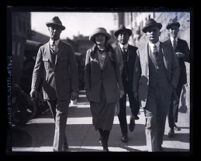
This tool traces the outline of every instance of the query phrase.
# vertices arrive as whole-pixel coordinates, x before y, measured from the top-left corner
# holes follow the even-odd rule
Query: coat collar
[[[46,52],[45,50],[46,55],[45,55],[48,60],[50,60],[51,63],[53,63],[52,56],[51,58],[50,46],[50,42],[48,42],[45,44],[45,48]],[[63,49],[62,47],[62,43],[63,42],[59,41],[58,46],[58,51],[55,58],[55,64],[57,64],[58,60],[59,56],[60,58],[60,53],[61,53]]]

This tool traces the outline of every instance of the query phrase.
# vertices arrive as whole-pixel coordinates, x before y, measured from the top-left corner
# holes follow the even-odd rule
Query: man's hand
[[[38,92],[35,90],[31,90],[30,94],[31,98],[37,98],[38,96]]]
[[[185,57],[185,55],[184,54],[180,52],[176,52],[176,56],[179,58]]]
[[[78,92],[75,92],[75,91],[71,93],[71,100],[73,100],[77,99],[78,95]]]

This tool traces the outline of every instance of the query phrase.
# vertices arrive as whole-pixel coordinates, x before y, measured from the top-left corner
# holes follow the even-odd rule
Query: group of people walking
[[[173,137],[177,119],[178,111],[178,98],[180,95],[182,86],[186,83],[186,73],[184,61],[189,62],[190,56],[190,52],[186,41],[177,38],[180,24],[174,19],[168,23],[167,28],[169,33],[170,39],[165,42],[159,42],[160,31],[162,24],[157,22],[153,19],[148,19],[142,30],[147,35],[147,41],[144,46],[138,48],[127,43],[132,34],[131,30],[122,25],[114,34],[118,42],[115,47],[108,43],[112,36],[102,27],[95,29],[89,38],[94,44],[92,48],[88,49],[86,54],[84,74],[85,78],[85,87],[87,98],[90,104],[93,125],[100,135],[98,142],[103,147],[103,151],[109,151],[108,146],[109,135],[112,128],[116,107],[118,110],[118,116],[122,135],[121,142],[128,142],[128,127],[131,132],[135,129],[135,120],[139,119],[138,114],[140,108],[144,108],[146,141],[148,151],[163,151],[162,146],[166,117],[169,113],[169,118],[170,129],[169,136]],[[59,18],[56,16],[46,23],[50,34],[50,41],[39,48],[33,72],[31,91],[30,93],[31,97],[37,97],[38,90],[42,85],[43,95],[50,108],[55,122],[55,131],[53,145],[53,151],[68,151],[68,144],[65,132],[69,104],[70,100],[75,100],[78,96],[78,73],[74,53],[72,47],[60,40],[60,34],[65,28]],[[129,126],[127,125],[126,114],[126,105],[127,97],[129,100],[129,106],[131,110],[131,114]]]

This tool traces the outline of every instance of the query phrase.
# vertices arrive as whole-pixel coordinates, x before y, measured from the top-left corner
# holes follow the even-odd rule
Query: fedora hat
[[[174,19],[170,19],[166,27],[168,29],[169,29],[173,26],[177,26],[179,28],[180,27],[180,23],[178,22],[176,16]]]
[[[157,23],[154,19],[148,19],[145,24],[145,25],[142,30],[145,34],[147,32],[147,28],[148,29],[151,27],[158,27],[160,30],[162,28],[162,24],[161,23]]]
[[[108,34],[105,28],[101,27],[97,28],[95,30],[89,38],[89,40],[95,42],[95,36],[98,34],[102,34],[106,36],[106,41],[107,41],[111,38],[110,34]]]
[[[131,30],[127,28],[123,25],[120,25],[119,29],[116,31],[115,30],[115,34],[114,32],[115,37],[119,37],[117,36],[122,32],[127,32],[130,37],[132,34],[132,30]]]
[[[54,26],[55,25],[59,27],[63,30],[66,28],[62,25],[62,23],[59,18],[59,17],[56,16],[54,17],[48,22],[46,24],[48,27],[53,25]]]

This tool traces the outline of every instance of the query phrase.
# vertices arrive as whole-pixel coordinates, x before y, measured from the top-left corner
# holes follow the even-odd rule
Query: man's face
[[[168,32],[170,36],[171,37],[176,38],[178,34],[179,30],[180,29],[176,26],[171,26],[173,27],[169,28]]]
[[[103,34],[97,34],[95,37],[95,41],[97,45],[104,45],[106,41],[106,36]]]
[[[62,32],[61,28],[55,25],[51,25],[53,26],[49,26],[48,29],[50,33],[50,38],[53,40],[58,40],[60,38],[61,30]]]
[[[123,32],[119,33],[119,34],[117,38],[120,44],[121,43],[123,45],[127,44],[129,39],[129,34],[126,32]]]
[[[148,28],[146,34],[150,42],[151,41],[153,43],[155,43],[159,41],[159,37],[161,33],[160,32],[159,28],[155,26],[156,27],[152,27]]]

